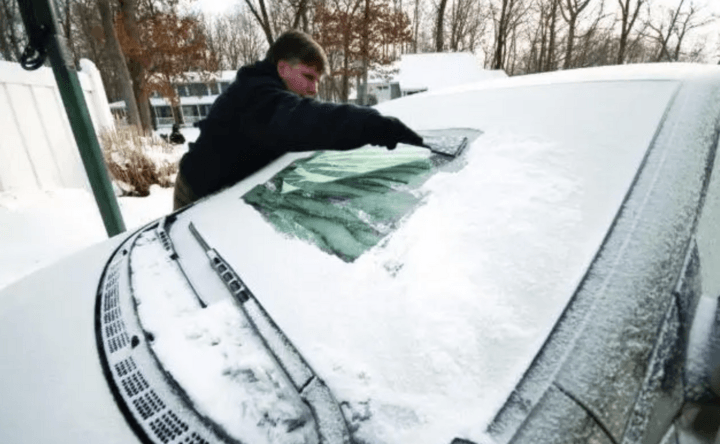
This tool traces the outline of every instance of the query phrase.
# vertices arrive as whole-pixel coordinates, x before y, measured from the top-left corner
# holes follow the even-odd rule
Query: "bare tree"
[[[273,26],[270,17],[268,13],[268,9],[265,3],[265,0],[245,0],[248,7],[253,15],[257,20],[265,35],[267,41],[270,46],[274,43]]]
[[[22,52],[26,41],[23,24],[18,7],[17,0],[0,0],[0,57],[5,60],[12,61],[19,61]]]
[[[447,0],[440,0],[437,11],[435,30],[435,52],[442,52],[444,48],[444,21],[445,11],[447,4]]]
[[[413,12],[413,26],[414,24],[413,40],[412,44],[414,53],[418,53],[418,48],[419,30],[421,19],[421,7],[420,9],[421,1],[419,0],[415,0],[415,4]]]
[[[455,52],[464,51],[474,51],[485,31],[490,18],[484,11],[486,10],[479,0],[455,0],[451,7],[449,19],[449,40],[448,49]]]
[[[598,6],[594,17],[585,28],[583,33],[576,35],[573,53],[572,67],[582,67],[606,65],[614,63],[615,57],[615,51],[617,39],[613,36],[614,18],[614,14],[604,14],[604,3],[602,0]],[[612,53],[612,57],[608,56]]]
[[[646,2],[648,0],[618,0],[620,7],[620,31],[619,44],[616,61],[617,64],[623,64],[625,60],[628,47],[629,37],[638,17],[642,7]]]
[[[549,71],[555,69],[557,58],[556,52],[557,48],[557,35],[559,31],[558,14],[560,0],[536,0],[535,5],[536,9],[533,14],[538,18],[537,26],[533,29],[529,29],[528,39],[529,48],[525,56],[525,72],[538,72]]]
[[[565,58],[563,66],[564,69],[568,69],[571,65],[572,61],[572,56],[578,17],[583,12],[590,2],[590,0],[562,0],[560,3],[560,11],[563,18],[568,25],[567,44],[566,42]]]
[[[716,20],[714,17],[699,18],[702,13],[702,8],[697,6],[691,1],[687,4],[685,0],[681,0],[675,9],[665,7],[663,17],[655,24],[651,18],[646,23],[647,27],[653,32],[652,38],[656,43],[658,48],[654,60],[658,62],[663,61],[678,61],[682,53],[682,46],[687,35],[692,30],[706,25]]]
[[[232,70],[237,69],[241,66],[254,62],[260,59],[267,47],[267,43],[256,22],[246,12],[241,6],[232,11],[216,18],[210,22],[206,22],[206,33],[208,37],[208,48],[218,56],[221,69]]]
[[[517,35],[517,29],[524,15],[528,8],[524,4],[523,0],[499,0],[500,4],[498,7],[494,3],[490,3],[495,27],[493,56],[491,65],[492,69],[502,69],[506,67],[508,52],[508,48],[515,44],[514,39]]]
[[[132,85],[135,92],[136,102],[139,113],[141,125],[144,131],[149,131],[152,127],[152,118],[147,96],[143,90],[143,83],[146,76],[146,68],[144,62],[139,55],[141,51],[134,51],[134,49],[143,47],[138,26],[137,9],[137,0],[118,0],[120,5],[120,16],[118,22],[121,27],[125,37],[130,44],[125,46],[125,54],[128,55],[127,64],[130,73],[133,80]],[[156,11],[152,10],[150,14],[154,15]],[[149,7],[154,8],[152,1]]]
[[[73,29],[72,16],[72,10],[73,0],[53,0],[54,5],[54,9],[57,15],[58,23],[58,28],[65,40],[66,47],[70,52],[72,54],[74,63],[77,63],[79,59],[76,48],[75,39],[75,33]]]
[[[105,42],[105,48],[120,79],[120,83],[122,91],[122,95],[125,101],[128,119],[128,123],[134,125],[139,125],[141,122],[134,89],[133,84],[128,67],[115,31],[114,20],[114,15],[109,0],[97,0],[97,6],[99,10],[102,22],[103,37]]]

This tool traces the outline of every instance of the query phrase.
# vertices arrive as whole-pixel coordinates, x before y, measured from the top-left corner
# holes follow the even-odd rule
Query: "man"
[[[268,51],[265,60],[241,68],[231,86],[217,98],[206,119],[199,123],[200,135],[181,160],[174,193],[174,208],[178,209],[223,188],[234,184],[259,170],[287,152],[318,150],[348,150],[370,144],[394,149],[398,143],[422,144],[422,138],[396,118],[383,116],[376,109],[348,104],[325,103],[314,100],[321,75],[326,73],[328,64],[323,50],[310,36],[299,31],[290,31],[280,36]]]

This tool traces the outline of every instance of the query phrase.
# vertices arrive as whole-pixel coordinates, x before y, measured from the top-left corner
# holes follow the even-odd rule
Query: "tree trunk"
[[[502,0],[502,4],[500,18],[498,21],[498,27],[496,35],[495,50],[492,66],[492,69],[503,69],[504,52],[506,43],[507,23],[507,14],[508,0]]]
[[[444,35],[443,31],[444,25],[444,15],[447,3],[447,0],[441,0],[438,8],[438,12],[436,24],[435,37],[435,48],[436,52],[442,52],[444,45]]]
[[[360,99],[359,104],[364,105],[368,105],[368,80],[369,58],[369,4],[369,0],[365,0],[365,8],[363,20],[363,39],[362,46],[363,44],[362,65],[362,94],[357,96]],[[359,89],[357,93],[361,93]]]
[[[131,57],[128,63],[128,67],[133,83],[133,87],[140,118],[141,125],[143,132],[150,132],[152,127],[150,109],[147,95],[144,90],[143,85],[145,74],[145,69],[140,60],[136,60]],[[128,37],[139,45],[140,39],[137,26],[136,13],[136,0],[119,0],[123,17],[122,22]]]
[[[98,0],[98,5],[105,37],[105,51],[110,57],[116,69],[116,73],[120,79],[122,94],[125,101],[128,123],[132,125],[140,125],[140,118],[138,108],[133,88],[133,83],[115,31],[109,0]]]
[[[545,65],[543,69],[546,72],[554,70],[554,63],[556,44],[557,20],[557,9],[559,4],[559,0],[554,0],[552,5],[551,14],[550,32],[547,55]]]
[[[418,52],[418,41],[420,18],[420,0],[416,0],[415,7],[414,18],[414,22],[415,26],[413,40],[413,52],[416,53]]]
[[[244,0],[250,9],[251,13],[255,16],[263,31],[266,37],[267,42],[271,47],[274,42],[274,39],[271,25],[265,4],[264,0],[258,0],[259,2],[260,11],[258,12],[250,0]]]
[[[568,69],[571,67],[572,59],[572,54],[574,45],[575,31],[575,17],[568,22],[568,33],[566,49],[565,60],[563,65],[563,69]]]
[[[618,0],[621,10],[621,30],[618,53],[616,61],[617,64],[623,64],[625,60],[629,35],[639,14],[641,8],[645,1],[646,0],[638,0],[637,1],[632,12],[632,0]]]
[[[6,34],[0,37],[3,42],[2,55],[7,60],[14,60],[18,61],[23,50],[22,45],[21,38],[17,35],[15,26],[16,20],[20,20],[17,5],[13,0],[0,0],[0,6],[2,6],[0,21],[0,33]]]

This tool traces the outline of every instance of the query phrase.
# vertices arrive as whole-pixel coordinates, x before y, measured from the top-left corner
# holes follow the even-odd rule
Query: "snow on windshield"
[[[514,91],[466,91],[452,95],[415,96],[388,104],[381,109],[420,130],[453,127],[476,128],[484,132],[465,151],[462,169],[434,174],[419,189],[424,201],[387,237],[349,264],[312,244],[277,231],[257,210],[240,199],[257,181],[205,201],[188,215],[213,247],[220,251],[340,401],[357,442],[441,444],[458,437],[484,443],[486,426],[514,387],[544,341],[590,263],[627,192],[677,84],[673,82],[602,82],[594,84],[529,87]],[[189,377],[182,384],[203,412],[223,404],[223,415],[213,419],[232,428],[232,418],[243,415],[242,402],[225,390],[214,398],[198,395],[208,388],[208,380]],[[194,327],[178,323],[174,341],[156,341],[165,366],[184,366],[187,347],[206,347],[209,353],[223,353],[192,334]],[[163,284],[156,278],[135,294],[143,299]],[[221,326],[229,322],[222,314],[206,314]],[[173,313],[148,311],[145,316],[173,317]],[[258,181],[263,182],[283,168],[279,164]],[[229,384],[226,374],[219,370],[214,377]],[[174,239],[179,250],[196,248]]]

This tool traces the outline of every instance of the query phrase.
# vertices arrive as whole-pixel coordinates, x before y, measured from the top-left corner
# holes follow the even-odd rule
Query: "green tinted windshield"
[[[345,152],[319,152],[309,158],[296,161],[281,171],[269,181],[252,189],[243,196],[244,200],[255,207],[277,229],[292,236],[310,241],[326,252],[336,255],[344,261],[351,262],[377,243],[396,228],[400,220],[420,204],[424,196],[417,189],[436,169],[438,165],[450,161],[425,149],[408,147],[392,151],[369,148]]]

